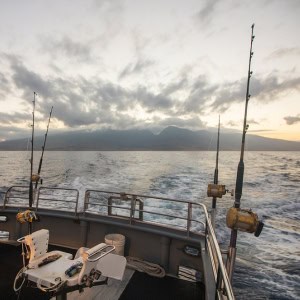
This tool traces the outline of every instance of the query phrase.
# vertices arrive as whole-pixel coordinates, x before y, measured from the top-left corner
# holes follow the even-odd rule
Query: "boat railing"
[[[227,271],[223,262],[222,254],[216,237],[215,232],[212,225],[205,205],[201,203],[198,204],[202,207],[205,215],[206,223],[205,231],[206,239],[205,247],[209,254],[211,262],[216,283],[216,299],[235,299],[230,279],[229,279]]]
[[[85,194],[84,211],[86,213],[105,215],[113,217],[128,219],[130,223],[141,221],[145,223],[158,224],[156,225],[170,227],[185,231],[189,237],[190,232],[196,231],[194,232],[204,231],[205,226],[205,222],[201,221],[203,213],[198,203],[190,202],[163,197],[149,196],[137,194],[124,193],[104,191],[94,190],[87,190]]]
[[[10,207],[27,208],[29,204],[29,186],[21,186],[17,185],[19,186],[13,186],[9,187],[7,191],[5,192],[3,206],[5,208],[9,206]]]
[[[32,207],[36,210],[45,208],[47,209],[60,210],[64,211],[73,212],[76,216],[78,212],[79,191],[77,189],[63,188],[45,187],[41,187],[38,189],[33,191],[33,199],[34,199]],[[29,204],[29,187],[23,186],[12,186],[4,193],[4,198],[3,207],[6,208],[7,207],[28,208]]]
[[[59,210],[73,212],[77,215],[78,211],[79,191],[77,189],[65,188],[58,188],[40,187],[38,190],[36,206],[36,210],[43,208]]]

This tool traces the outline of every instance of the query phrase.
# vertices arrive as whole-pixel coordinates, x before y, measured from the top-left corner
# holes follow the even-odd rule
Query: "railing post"
[[[191,224],[192,214],[192,203],[189,202],[188,205],[188,209],[187,224],[187,234],[189,237],[190,233]]]
[[[208,235],[208,223],[206,218],[205,227],[205,248],[207,251],[207,245],[208,241],[207,243]]]
[[[85,193],[84,206],[84,212],[88,209],[89,199],[90,193],[91,192],[87,190]]]
[[[143,201],[139,199],[139,220],[142,221],[143,221],[143,216],[144,202]]]
[[[10,191],[12,187],[11,187],[6,191],[4,201],[3,208],[5,208],[8,201],[9,195],[10,195]]]
[[[229,247],[228,256],[227,254],[226,268],[230,281],[231,283],[232,281],[233,272],[234,268],[236,252],[236,248],[233,248]]]
[[[132,195],[131,199],[131,203],[130,218],[130,224],[132,224],[132,220],[134,217],[135,212],[136,200],[137,196],[133,195]]]
[[[221,289],[222,282],[221,273],[220,266],[218,266],[217,274],[216,289],[215,299],[218,300],[218,298],[219,300],[218,293]]]
[[[107,210],[108,215],[111,215],[112,213],[112,196],[108,197],[108,212]]]
[[[39,203],[40,192],[41,188],[38,189],[38,190],[36,202],[36,211],[38,211],[38,207]]]
[[[77,216],[78,210],[78,204],[79,196],[79,192],[77,189],[76,193],[76,197],[75,212],[76,217]]]

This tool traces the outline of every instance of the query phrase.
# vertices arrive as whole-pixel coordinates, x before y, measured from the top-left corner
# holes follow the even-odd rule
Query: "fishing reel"
[[[208,184],[207,192],[207,196],[209,197],[222,198],[222,196],[229,192],[231,193],[231,197],[233,195],[233,191],[229,191],[229,190],[225,188],[225,185],[213,184]]]
[[[262,221],[259,221],[257,214],[251,211],[253,210],[249,209],[245,209],[235,208],[233,207],[228,210],[226,219],[226,223],[228,227],[235,230],[239,230],[244,232],[253,233],[257,237],[259,236],[263,228],[264,224]]]
[[[34,212],[30,210],[25,210],[27,211],[19,212],[16,216],[16,218],[18,222],[22,224],[27,223],[25,222],[31,223],[35,221],[39,221],[39,217]]]
[[[41,182],[39,183],[43,184],[43,179],[39,176],[41,175],[36,174],[32,174],[31,181],[36,183]]]

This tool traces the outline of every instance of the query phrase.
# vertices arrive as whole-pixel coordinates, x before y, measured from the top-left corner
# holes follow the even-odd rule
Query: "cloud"
[[[59,39],[55,39],[49,36],[45,37],[41,37],[40,39],[42,46],[42,51],[47,53],[51,55],[51,57],[55,58],[59,57],[64,56],[71,59],[75,59],[76,61],[88,63],[93,61],[91,50],[92,49],[91,45],[91,41],[80,42],[72,40],[69,36],[64,36]]]
[[[126,112],[130,109],[134,110],[135,106],[138,105],[148,112],[158,111],[168,111],[172,109],[174,105],[173,99],[163,94],[157,94],[152,92],[143,86],[139,86],[135,89],[129,90],[119,85],[104,81],[98,78],[91,78],[88,80],[81,76],[73,77],[64,76],[64,78],[47,76],[40,76],[36,73],[30,70],[17,59],[10,58],[11,68],[12,73],[11,80],[27,103],[31,105],[34,90],[38,93],[36,110],[46,119],[49,113],[50,107],[54,106],[53,117],[62,122],[65,126],[73,128],[92,125],[106,127],[108,126],[113,127],[122,126],[130,120],[134,126],[135,124],[134,118],[130,117]],[[14,121],[17,121],[17,115]]]
[[[125,1],[121,0],[93,0],[92,5],[90,5],[90,11],[101,25],[97,29],[98,34],[97,38],[93,41],[103,48],[107,48],[110,44],[114,38],[116,38],[124,30],[125,26],[123,21],[124,19]]]
[[[29,126],[28,126],[27,130],[23,125],[22,129],[21,127],[14,126],[9,123],[4,125],[2,124],[0,124],[0,141],[19,138],[29,137],[30,135],[31,130]],[[26,149],[26,145],[24,145],[24,150]],[[3,114],[1,114],[1,119],[3,116]]]
[[[290,92],[294,90],[300,91],[300,78],[288,78],[280,80],[276,75],[272,75],[266,78],[252,77],[250,84],[250,94],[254,97],[256,101],[267,103],[269,102],[276,101]],[[224,112],[229,108],[232,103],[244,102],[246,95],[246,86],[247,78],[240,79],[242,80],[232,82],[228,82],[218,88],[216,92],[216,96],[215,100],[211,103],[211,108],[220,112]]]
[[[300,56],[300,48],[298,47],[291,47],[289,48],[281,48],[276,50],[269,55],[268,59],[281,58],[283,58],[287,56]]]
[[[171,117],[158,121],[158,125],[162,126],[160,127],[163,128],[164,128],[168,126],[174,126],[191,129],[197,129],[206,127],[206,123],[205,123],[197,116],[193,116],[195,117],[185,118],[185,119],[177,117]]]
[[[0,71],[0,90],[7,92],[11,91],[10,90],[10,83],[6,76],[2,73]]]
[[[294,90],[300,91],[300,78],[293,78],[281,79],[274,75],[263,79],[259,79],[255,78],[251,81],[251,92],[255,97],[259,101],[267,102],[271,102],[277,100],[282,96]]]
[[[13,81],[17,88],[23,90],[23,98],[31,102],[33,98],[33,92],[37,91],[45,97],[51,97],[54,95],[53,94],[50,87],[49,88],[49,83],[43,79],[37,74],[33,72],[28,70],[24,65],[19,63],[20,62],[13,62],[11,65],[12,69],[14,73],[12,77]]]
[[[143,72],[145,69],[154,64],[154,62],[150,60],[146,60],[138,59],[134,62],[128,64],[121,72],[119,76],[120,79],[132,75],[137,75]]]
[[[257,124],[255,125],[259,124],[259,122],[253,119],[249,119],[248,121],[247,119],[247,123],[250,124]]]
[[[220,0],[206,0],[205,4],[197,14],[198,19],[203,23],[206,24],[210,23],[214,15],[216,6]]]
[[[284,117],[284,119],[288,125],[293,125],[300,122],[300,114],[296,115],[298,116],[288,116]]]
[[[93,0],[92,5],[93,10],[94,8],[106,11],[107,12],[114,12],[114,13],[118,12],[118,13],[124,10],[124,2],[121,0]]]
[[[163,93],[166,95],[171,95],[175,93],[184,89],[188,88],[188,81],[186,77],[182,77],[184,78],[179,78],[177,81],[169,83],[170,84],[165,85],[162,89]]]
[[[31,111],[30,113],[17,113],[11,114],[0,112],[0,124],[4,124],[6,125],[18,123],[22,123],[30,120],[31,115]]]
[[[268,132],[275,132],[275,130],[273,129],[263,129],[259,130],[249,130],[249,132],[253,133]]]
[[[5,95],[11,93],[11,88],[9,80],[8,81],[7,76],[0,72],[0,101],[2,101],[6,98]]]
[[[153,112],[157,110],[162,111],[160,112],[167,111],[171,113],[170,109],[171,110],[175,104],[175,101],[171,98],[161,93],[155,94],[151,92],[145,87],[139,86],[135,92],[133,92],[137,101],[142,107],[146,109],[147,112]]]
[[[200,128],[204,125],[199,118],[199,114],[211,111],[217,112],[226,111],[233,103],[245,101],[246,79],[226,83],[222,85],[211,84],[210,79],[205,75],[201,75],[195,78],[184,72],[180,72],[173,78],[160,86],[159,89],[153,90],[145,83],[132,88],[125,87],[120,83],[115,83],[95,77],[86,78],[80,75],[74,76],[67,75],[62,72],[55,75],[40,75],[25,66],[20,57],[5,55],[10,64],[10,70],[6,73],[1,73],[2,77],[13,87],[16,95],[22,95],[27,110],[32,107],[33,91],[38,92],[37,105],[37,118],[44,121],[48,119],[50,108],[54,105],[53,119],[63,124],[66,129],[75,128],[111,128],[115,129],[145,127],[159,127],[171,125],[190,128]],[[251,90],[256,100],[265,102],[274,101],[294,89],[300,89],[300,78],[288,78],[281,80],[275,75],[265,78],[256,77],[251,80]],[[2,119],[12,124],[20,124],[26,120],[30,120],[30,116],[21,113],[12,115],[1,115]],[[137,73],[150,66],[144,61],[137,62],[125,71],[123,75]],[[248,122],[258,124],[254,120]],[[141,111],[145,116],[138,115]]]
[[[232,127],[236,127],[240,124],[237,123],[239,122],[229,121],[225,123],[227,126]]]

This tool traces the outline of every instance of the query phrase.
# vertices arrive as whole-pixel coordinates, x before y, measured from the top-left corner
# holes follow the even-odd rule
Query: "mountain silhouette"
[[[46,150],[91,150],[100,151],[109,150],[113,151],[120,150],[151,150],[155,151],[164,150],[170,151],[181,150],[216,150],[217,134],[211,131],[205,130],[194,131],[173,126],[169,126],[163,130],[159,134],[155,134],[148,130],[141,130],[137,129],[125,130],[114,130],[76,131],[53,134],[49,133],[47,141]],[[284,140],[267,138],[255,135],[247,134],[246,139],[246,149],[252,151],[300,151],[300,142],[288,141]],[[221,129],[220,140],[220,150],[240,150],[242,133],[223,133]],[[28,139],[22,139],[17,139],[0,142],[0,150],[4,151],[17,150],[27,150]],[[34,142],[34,150],[40,150],[44,141],[44,136],[36,136]]]

